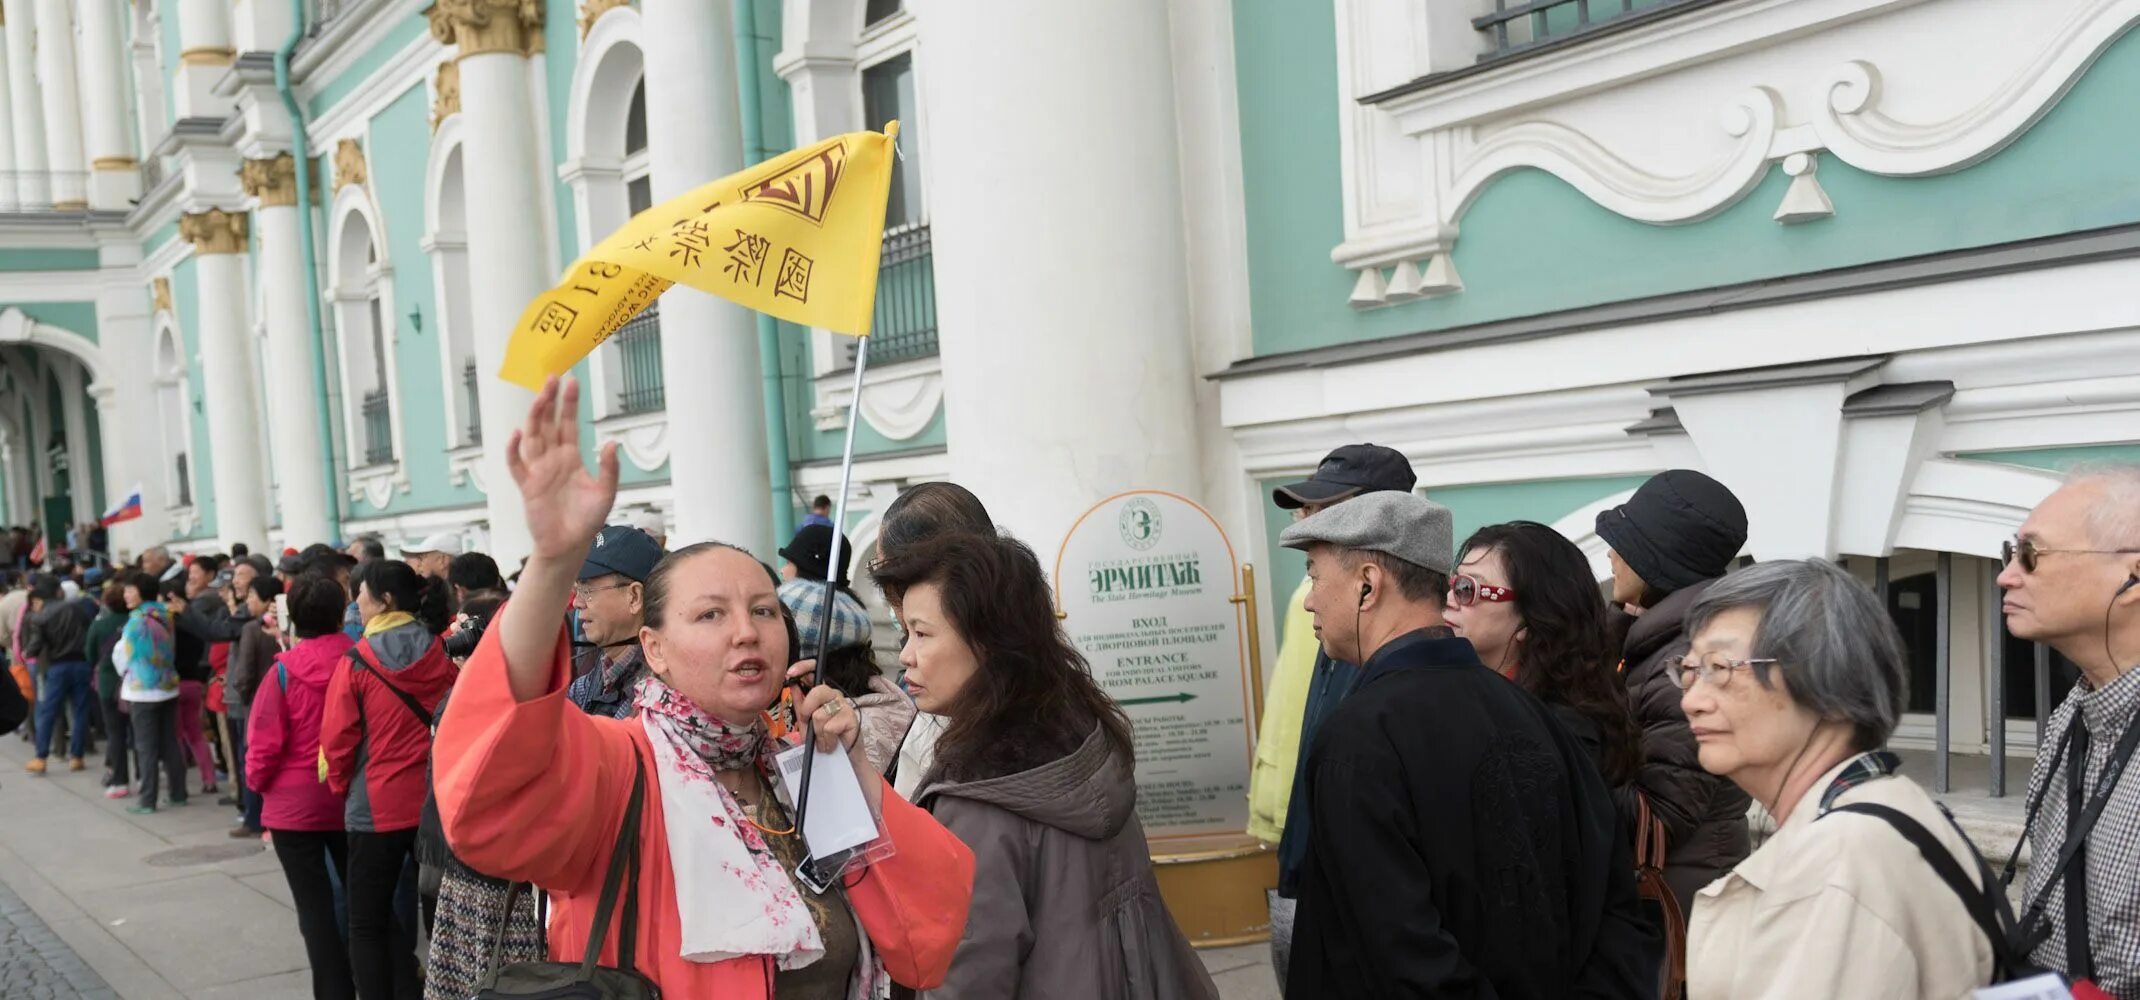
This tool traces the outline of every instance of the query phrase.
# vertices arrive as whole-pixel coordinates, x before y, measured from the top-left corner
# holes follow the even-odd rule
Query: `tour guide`
[[[552,378],[507,446],[509,467],[523,500],[534,549],[516,590],[465,667],[438,733],[435,764],[439,812],[453,848],[472,868],[541,886],[551,893],[550,956],[576,963],[593,943],[603,965],[636,969],[672,998],[842,997],[883,995],[884,979],[921,990],[942,982],[964,927],[974,872],[973,853],[927,813],[899,799],[855,744],[859,728],[851,702],[823,685],[806,695],[801,710],[816,721],[820,751],[843,746],[896,852],[820,894],[794,884],[798,848],[790,806],[773,790],[772,755],[783,743],[769,736],[763,710],[778,693],[791,660],[789,637],[770,572],[747,552],[705,542],[666,555],[645,582],[644,652],[651,674],[639,691],[640,714],[629,720],[590,717],[567,702],[566,600],[585,553],[614,502],[618,473],[615,444],[601,450],[601,475],[589,475],[579,449],[577,384]],[[605,935],[591,936],[609,872],[631,870],[623,911]]]
[[[1330,656],[1363,664],[1354,689],[1319,732],[1306,764],[1307,808],[1312,819],[1286,994],[1293,997],[1364,997],[1486,994],[1508,997],[1637,996],[1653,992],[1660,944],[1638,908],[1629,843],[1618,836],[1615,805],[1585,750],[1543,704],[1481,663],[1469,641],[1454,637],[1441,618],[1453,554],[1450,510],[1414,494],[1387,492],[1360,497],[1304,519],[1283,531],[1282,545],[1308,551],[1309,612]]]

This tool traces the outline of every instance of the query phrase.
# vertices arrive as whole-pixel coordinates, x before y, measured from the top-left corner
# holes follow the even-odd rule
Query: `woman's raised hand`
[[[534,556],[571,560],[579,560],[607,520],[618,488],[619,468],[615,442],[603,446],[598,454],[599,474],[591,473],[581,458],[578,413],[579,386],[576,379],[551,377],[532,403],[524,426],[515,430],[507,449],[508,468],[522,496]]]

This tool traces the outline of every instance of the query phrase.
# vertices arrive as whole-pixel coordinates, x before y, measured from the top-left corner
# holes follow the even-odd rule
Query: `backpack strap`
[[[415,698],[387,680],[386,672],[379,666],[376,655],[367,642],[360,642],[351,647],[353,658],[353,669],[360,672],[369,671],[421,721],[427,729],[433,726],[432,713],[425,709]]]
[[[2017,953],[2012,936],[2013,917],[2002,894],[1993,892],[1991,887],[1999,884],[1973,843],[1948,814],[1947,820],[1961,838],[1980,872],[1981,886],[1971,883],[1961,863],[1929,830],[1909,815],[1886,805],[1860,802],[1837,805],[1822,816],[1845,811],[1882,820],[1914,845],[1940,879],[1947,885],[1987,938],[1995,965],[1993,982],[2002,982],[2035,970],[2024,967],[2025,951]]]

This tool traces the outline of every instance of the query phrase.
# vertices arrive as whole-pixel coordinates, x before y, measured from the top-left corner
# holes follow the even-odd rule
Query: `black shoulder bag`
[[[500,913],[483,977],[477,983],[473,1000],[659,1000],[660,988],[635,968],[641,818],[645,785],[643,764],[635,757],[634,786],[604,881],[582,961],[575,963],[547,962],[519,963],[500,968],[500,957],[512,908],[526,883],[512,883]],[[618,969],[597,965],[621,887],[625,901],[618,941]]]
[[[2047,971],[2029,964],[2029,950],[2016,947],[2015,920],[1997,879],[1974,844],[1942,806],[1941,811],[1966,846],[1978,869],[1981,885],[1972,884],[1960,862],[1921,823],[1897,809],[1874,803],[1850,803],[1836,806],[1823,816],[1844,811],[1870,816],[1886,822],[1916,847],[1937,876],[1948,886],[1987,937],[1994,962],[1990,985],[2028,979]]]

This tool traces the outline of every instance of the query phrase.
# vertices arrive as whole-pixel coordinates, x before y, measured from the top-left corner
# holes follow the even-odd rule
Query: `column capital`
[[[431,32],[441,43],[458,45],[460,57],[499,52],[523,55],[541,50],[544,8],[540,0],[437,0],[427,13]]]
[[[262,207],[295,206],[297,201],[296,180],[296,161],[291,153],[284,152],[262,159],[247,159],[242,162],[239,173],[241,184],[247,194],[257,199]],[[312,189],[315,203],[320,195],[315,175]]]
[[[204,212],[184,214],[180,220],[180,237],[193,244],[197,254],[237,254],[245,251],[249,232],[249,215],[244,211],[231,212],[220,209],[210,209]]]

